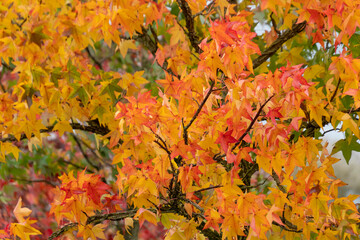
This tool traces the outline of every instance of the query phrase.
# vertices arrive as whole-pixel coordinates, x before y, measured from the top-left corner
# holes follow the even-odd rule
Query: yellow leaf
[[[30,240],[30,235],[41,235],[40,231],[31,226],[31,224],[36,223],[36,220],[30,220],[29,218],[25,219],[23,218],[30,215],[32,211],[30,209],[26,208],[22,208],[22,198],[19,198],[17,205],[15,207],[14,211],[13,211],[16,218],[19,223],[11,223],[10,230],[11,233],[16,236],[23,240]]]
[[[24,223],[11,223],[10,230],[11,234],[12,234],[19,237],[20,239],[25,240],[30,240],[30,237],[28,236],[35,235],[41,235],[41,232],[36,229],[29,224],[32,224],[36,222],[37,221],[31,221],[27,219]]]
[[[177,24],[176,23],[173,27],[168,30],[168,31],[171,35],[170,44],[172,46],[178,44],[180,42],[184,42],[185,40],[185,35],[183,31],[179,25]]]
[[[324,116],[328,118],[329,116],[328,112],[327,112],[323,106],[319,105],[311,105],[309,106],[310,112],[310,118],[315,120],[315,121],[321,128],[323,127],[322,122],[322,117]]]
[[[120,52],[123,57],[125,58],[125,57],[127,53],[128,49],[137,49],[136,45],[134,44],[134,40],[121,40],[120,44],[119,45]]]
[[[307,80],[311,80],[317,77],[320,77],[325,71],[325,70],[324,66],[318,65],[313,65],[305,70],[304,74],[304,78]]]
[[[24,216],[25,217],[26,217],[30,215],[32,211],[28,208],[22,208],[22,198],[20,197],[16,206],[15,205],[15,209],[13,211],[16,218],[19,223],[21,223],[25,222]]]
[[[117,230],[116,236],[112,239],[115,240],[124,240],[125,239],[123,235],[118,231]]]
[[[340,120],[343,121],[342,130],[345,131],[346,129],[350,129],[354,135],[358,138],[360,138],[359,134],[359,130],[358,126],[355,122],[351,117],[349,114],[344,114],[341,118]]]
[[[125,228],[128,233],[129,233],[130,229],[133,228],[133,218],[128,218],[130,217],[124,219],[125,221],[124,220],[125,224]]]
[[[300,54],[303,48],[301,47],[294,47],[288,52],[289,51],[284,51],[279,53],[279,58],[277,61],[277,63],[285,63],[288,61],[295,65],[303,63],[307,62],[306,61]]]
[[[151,223],[155,225],[157,225],[158,222],[155,213],[152,212],[146,209],[142,208],[140,208],[134,217],[134,218],[138,217],[139,218],[139,222],[140,226],[140,228],[145,220],[146,220]]]
[[[67,121],[61,121],[57,123],[54,128],[53,131],[58,131],[60,136],[61,136],[65,133],[63,132],[72,132],[73,130],[69,122]]]
[[[19,152],[21,152],[22,151],[11,143],[7,142],[0,142],[1,156],[3,156],[5,161],[5,155],[7,154],[11,154],[11,152],[17,161],[19,157]]]

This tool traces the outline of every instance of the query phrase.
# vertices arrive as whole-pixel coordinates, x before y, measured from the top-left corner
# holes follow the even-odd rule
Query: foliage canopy
[[[334,175],[333,164],[339,161],[331,155],[341,150],[347,162],[353,150],[359,151],[360,71],[360,1],[270,0],[219,0],[135,1],[113,0],[2,0],[0,4],[0,50],[1,54],[0,127],[0,202],[0,239],[56,238],[81,239],[124,239],[139,221],[140,227],[152,224],[166,229],[164,239],[356,239],[359,235],[359,214],[354,201],[358,196],[338,197],[338,188],[344,183]],[[321,142],[325,125],[332,131],[344,132],[345,138],[337,142],[331,154]]]

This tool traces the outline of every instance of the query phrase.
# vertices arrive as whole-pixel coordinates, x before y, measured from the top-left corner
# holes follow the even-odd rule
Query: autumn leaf
[[[220,144],[221,148],[224,152],[227,152],[228,148],[228,146],[230,143],[234,143],[238,140],[231,136],[233,135],[232,134],[233,130],[231,130],[224,133],[219,132],[219,136],[215,142],[216,143]]]
[[[41,232],[30,225],[38,222],[35,220],[30,220],[29,218],[25,219],[25,217],[28,217],[31,213],[32,212],[30,209],[22,207],[22,198],[19,198],[18,202],[13,211],[18,223],[11,223],[10,232],[14,235],[19,237],[20,239],[25,240],[30,240],[30,236],[37,235],[41,235]]]

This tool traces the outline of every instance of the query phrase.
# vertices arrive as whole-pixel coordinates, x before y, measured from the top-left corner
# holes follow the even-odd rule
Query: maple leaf
[[[228,150],[228,146],[230,143],[234,143],[238,140],[231,136],[233,135],[232,134],[233,130],[231,130],[224,133],[220,132],[219,131],[219,136],[216,140],[215,143],[216,143],[220,144],[221,148],[224,152],[227,152]]]
[[[36,220],[30,220],[29,218],[25,219],[24,217],[26,217],[30,215],[32,211],[30,209],[22,207],[22,198],[20,197],[17,204],[14,209],[14,214],[16,218],[19,223],[12,223],[10,229],[11,234],[12,234],[19,237],[20,239],[25,240],[30,240],[29,236],[36,235],[41,235],[41,232],[30,225],[37,222]]]
[[[15,205],[14,211],[13,211],[16,218],[19,223],[21,223],[25,222],[24,216],[25,217],[26,217],[30,215],[32,211],[30,209],[26,208],[22,208],[22,198],[20,197],[18,201],[16,207]]]
[[[152,212],[146,209],[142,208],[140,208],[137,212],[134,218],[138,218],[139,220],[140,227],[142,226],[145,220],[155,225],[157,225],[157,223],[158,221],[156,216],[155,213]]]
[[[65,133],[63,132],[70,132],[70,134],[73,130],[69,122],[67,121],[59,121],[59,123],[58,121],[53,129],[54,131],[58,131],[60,136],[61,136]]]
[[[137,49],[136,45],[135,45],[133,40],[121,40],[119,46],[118,46],[120,50],[121,55],[122,55],[124,59],[128,51],[128,49]]]

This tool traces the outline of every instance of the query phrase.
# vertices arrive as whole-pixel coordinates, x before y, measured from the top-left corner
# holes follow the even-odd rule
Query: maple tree
[[[355,239],[359,236],[359,213],[354,201],[358,196],[338,197],[338,188],[345,184],[334,175],[333,164],[340,160],[331,155],[341,150],[347,162],[353,150],[359,151],[360,73],[360,1],[256,0],[233,1],[223,0],[132,1],[116,0],[58,0],[2,0],[0,4],[0,50],[1,54],[0,105],[0,190],[0,238],[5,239],[122,239],[136,236],[137,223],[142,229],[154,225],[161,235],[152,238],[179,239]],[[330,131],[344,132],[345,138],[337,142],[331,154],[322,143],[323,126],[331,126]],[[259,26],[269,29],[262,34]]]

